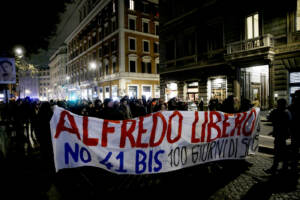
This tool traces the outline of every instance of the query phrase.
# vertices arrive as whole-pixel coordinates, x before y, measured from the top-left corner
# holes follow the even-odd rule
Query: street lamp
[[[96,62],[90,62],[89,65],[90,69],[95,70],[97,66]]]
[[[16,56],[20,58],[24,56],[24,51],[22,47],[16,47],[14,51]]]

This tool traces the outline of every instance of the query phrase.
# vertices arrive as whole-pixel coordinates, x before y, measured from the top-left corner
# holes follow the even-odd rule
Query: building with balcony
[[[159,26],[158,1],[152,0],[127,0],[123,1],[111,0],[84,0],[80,5],[78,10],[80,23],[70,35],[66,38],[65,43],[67,44],[68,56],[67,70],[68,76],[68,93],[69,99],[81,98],[90,99],[98,97],[103,100],[105,98],[116,98],[125,95],[140,98],[143,94],[147,97],[159,97],[159,76],[157,72],[159,61],[159,38],[158,34]]]
[[[51,56],[49,60],[50,74],[50,85],[49,89],[51,90],[51,98],[56,99],[66,99],[67,95],[66,94],[66,85],[68,81],[67,78],[67,47],[63,45],[64,46],[59,47],[57,51]]]
[[[283,98],[290,100],[290,94],[299,89],[300,83],[300,4],[299,0],[282,2],[258,1],[216,1],[206,0],[192,2],[160,0],[159,4],[160,8],[160,80],[161,98],[167,100],[174,96],[178,97],[184,100],[198,101],[202,98],[206,106],[211,98],[215,98],[222,102],[228,95],[234,95],[240,99],[259,100],[262,108],[266,109],[273,106],[276,99]]]

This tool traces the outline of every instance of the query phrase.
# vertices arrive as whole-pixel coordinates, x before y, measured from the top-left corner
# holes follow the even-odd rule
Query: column
[[[184,88],[185,82],[183,81],[178,81],[177,83],[178,97],[181,101],[185,101],[184,95],[185,97],[184,92]]]
[[[269,97],[268,101],[269,105],[269,108],[273,108],[274,106],[274,66],[272,62],[270,62],[269,65]]]
[[[167,100],[166,99],[165,94],[165,90],[167,86],[167,85],[164,79],[160,78],[160,99],[163,101]]]
[[[232,82],[233,86],[233,94],[240,102],[241,98],[241,93],[240,78],[240,68],[236,67],[234,67],[234,71],[233,84]]]

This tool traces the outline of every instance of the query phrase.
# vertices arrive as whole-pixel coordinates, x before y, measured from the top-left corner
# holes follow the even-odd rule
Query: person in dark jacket
[[[292,116],[291,127],[291,141],[292,159],[292,163],[291,168],[292,166],[292,172],[298,173],[297,172],[299,158],[300,138],[300,130],[298,126],[298,125],[300,121],[300,90],[297,90],[292,96],[292,102],[290,106],[289,107],[289,111],[290,111]]]
[[[270,118],[272,122],[273,126],[273,131],[272,133],[274,137],[274,158],[272,167],[269,169],[265,170],[265,172],[273,174],[277,172],[277,167],[278,169],[279,162],[283,162],[283,165],[282,170],[285,171],[288,169],[287,150],[287,146],[286,141],[290,135],[290,129],[289,129],[291,121],[291,114],[288,110],[287,107],[287,103],[285,99],[279,99],[277,102],[277,108],[273,110],[273,111]]]
[[[178,98],[175,97],[171,98],[168,102],[168,110],[177,110],[178,108],[178,104],[177,99]]]
[[[102,114],[101,113],[100,118],[104,119],[115,120],[123,120],[125,118],[123,114],[122,115],[121,111],[116,109],[114,103],[114,101],[110,98],[106,98],[104,101],[104,106]]]
[[[40,148],[42,159],[44,162],[45,166],[49,167],[49,168],[54,170],[53,152],[51,136],[50,123],[51,118],[53,114],[53,112],[51,108],[51,104],[48,102],[43,102],[40,107],[37,117],[38,117],[37,126],[36,125],[37,134],[36,132],[37,139],[40,145]]]

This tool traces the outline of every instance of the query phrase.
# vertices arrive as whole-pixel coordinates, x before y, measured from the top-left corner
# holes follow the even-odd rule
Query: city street
[[[170,0],[88,0],[30,1],[4,0],[0,14],[2,29],[0,39],[0,178],[3,183],[0,188],[0,200],[13,199],[48,200],[122,198],[184,198],[188,197],[213,200],[281,200],[300,199],[300,137],[297,126],[300,118],[300,0],[280,1],[253,0],[245,1],[224,1],[208,0],[192,1]]]

